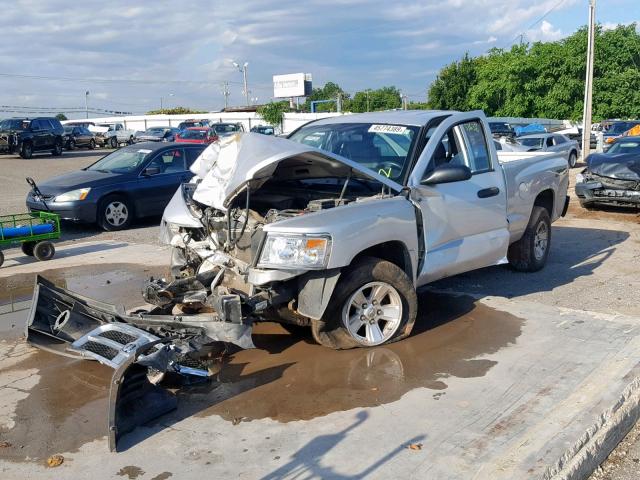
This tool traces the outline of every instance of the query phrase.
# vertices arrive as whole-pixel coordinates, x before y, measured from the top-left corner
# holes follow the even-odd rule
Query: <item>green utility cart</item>
[[[51,240],[60,238],[60,219],[58,215],[54,213],[41,211],[42,212],[35,212],[12,215],[0,216],[0,248],[7,247],[20,243],[22,250],[26,255],[33,256],[41,261],[49,260],[55,255],[55,248]],[[4,255],[0,249],[0,267],[4,261]]]

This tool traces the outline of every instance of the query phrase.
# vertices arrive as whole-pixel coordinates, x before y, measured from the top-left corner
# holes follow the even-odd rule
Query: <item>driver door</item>
[[[506,211],[506,192],[502,169],[498,163],[490,134],[476,111],[465,114],[455,114],[427,132],[429,139],[409,179],[412,199],[421,209],[425,250],[418,274],[418,285],[474,269],[506,262],[506,255],[509,244],[509,235]],[[422,179],[435,168],[442,164],[457,165],[467,165],[473,174],[470,179],[449,183],[425,185],[421,183]]]

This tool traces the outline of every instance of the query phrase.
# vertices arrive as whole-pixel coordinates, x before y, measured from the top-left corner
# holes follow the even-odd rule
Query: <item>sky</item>
[[[242,0],[185,0],[169,2],[160,0],[111,0],[107,2],[70,2],[66,0],[14,0],[0,18],[0,111],[0,117],[16,115],[8,111],[14,106],[58,109],[62,111],[84,109],[86,99],[91,108],[142,113],[151,109],[181,105],[206,110],[220,109],[224,104],[223,83],[228,82],[230,105],[243,105],[242,74],[231,64],[248,62],[249,95],[259,104],[272,100],[272,74],[311,73],[315,87],[332,80],[349,92],[395,84],[410,100],[425,101],[427,88],[441,67],[461,57],[466,52],[476,56],[494,47],[506,48],[522,39],[529,42],[561,39],[587,23],[588,0]],[[598,0],[596,18],[606,29],[621,23],[640,22],[640,0]],[[82,117],[82,112],[67,116]]]

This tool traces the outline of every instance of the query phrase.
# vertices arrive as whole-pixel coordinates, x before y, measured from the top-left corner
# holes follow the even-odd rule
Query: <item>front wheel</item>
[[[576,166],[577,160],[577,156],[576,152],[572,151],[569,156],[568,160],[568,164],[570,168],[574,168]]]
[[[312,333],[315,340],[322,345],[336,349],[346,349],[358,347],[368,347],[390,343],[406,337],[411,333],[417,314],[417,297],[413,284],[405,272],[393,263],[373,257],[363,259],[348,269],[343,275],[335,289],[333,296],[321,320],[312,320]]]
[[[551,223],[549,213],[544,207],[534,206],[528,225],[521,239],[511,245],[508,251],[508,259],[509,263],[515,270],[525,272],[534,272],[543,268],[546,263],[548,257],[551,240]]]
[[[31,143],[29,142],[25,142],[24,144],[23,142],[20,152],[20,156],[24,159],[28,159],[32,158],[33,154],[33,148]]]
[[[118,148],[118,141],[116,137],[114,136],[115,137],[111,137],[109,141],[111,148],[115,149]]]
[[[51,152],[52,156],[61,156],[63,151],[62,141],[57,141],[55,144],[54,148]]]
[[[70,139],[67,144],[67,149],[71,151],[72,150],[74,150],[76,145],[75,146],[75,141],[72,139]]]
[[[133,214],[132,209],[127,199],[118,195],[114,195],[106,198],[101,202],[98,212],[98,223],[105,231],[117,231],[126,229],[131,225]]]
[[[89,143],[89,149],[93,150],[94,148],[95,150],[96,145],[95,140],[91,139]]]

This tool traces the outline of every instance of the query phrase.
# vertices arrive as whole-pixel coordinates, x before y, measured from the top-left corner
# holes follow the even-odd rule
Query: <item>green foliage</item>
[[[177,106],[179,107],[166,108],[161,110],[159,109],[146,112],[147,115],[166,114],[193,114],[208,113],[205,111],[198,110],[187,108],[189,107],[185,107]]]
[[[356,113],[370,111],[387,110],[401,107],[400,91],[394,86],[389,86],[374,90],[370,89],[355,93],[353,99],[346,103],[344,109]]]
[[[509,116],[540,117],[577,120],[582,117],[586,55],[587,32],[585,27],[566,38],[555,42],[537,42],[530,45],[515,45],[510,50],[494,49],[483,56],[472,58],[466,55],[460,60],[444,67],[429,88],[428,102],[431,108],[461,110],[482,109],[490,116]],[[593,119],[598,120],[606,118],[640,118],[640,35],[636,29],[636,24],[619,26],[611,30],[597,29],[595,43],[593,102]]]
[[[327,82],[323,87],[317,88],[313,88],[311,95],[307,97],[303,107],[304,111],[310,112],[311,110],[310,106],[312,101],[327,100],[336,100],[339,93],[342,96],[343,104],[348,103],[350,97],[338,84],[331,82]],[[337,105],[335,101],[334,102],[322,103],[316,105],[316,112],[335,112],[337,109]],[[347,110],[344,107],[343,110]]]
[[[64,113],[59,113],[54,117],[60,121],[64,121],[69,119],[67,117]]]
[[[272,102],[261,106],[257,109],[257,113],[269,124],[273,126],[281,126],[284,116],[285,112],[289,111],[289,103],[285,101],[281,101],[279,102]]]

